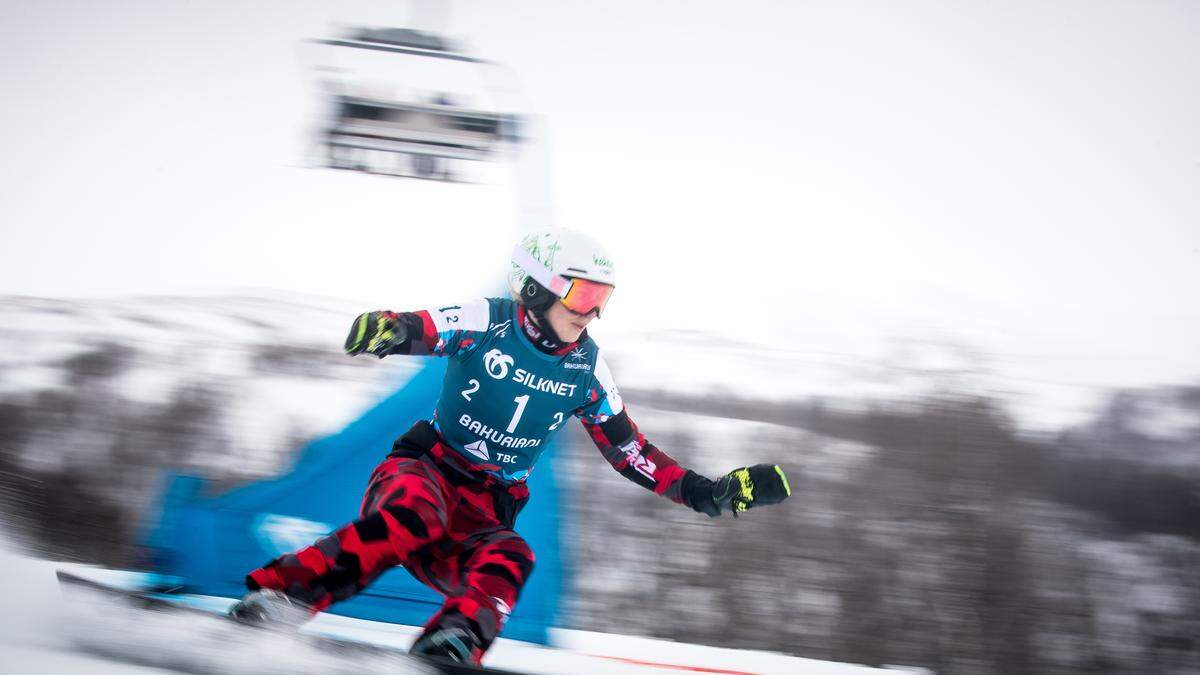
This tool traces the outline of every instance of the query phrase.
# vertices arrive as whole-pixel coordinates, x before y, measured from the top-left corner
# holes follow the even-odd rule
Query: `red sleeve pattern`
[[[690,505],[683,495],[683,479],[688,472],[671,457],[648,441],[629,417],[624,408],[621,412],[600,423],[590,422],[586,417],[582,418],[582,423],[601,453],[614,469],[629,480],[668,498],[677,503]]]

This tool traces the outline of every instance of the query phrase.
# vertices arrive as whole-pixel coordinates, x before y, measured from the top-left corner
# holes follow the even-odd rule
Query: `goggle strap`
[[[572,282],[568,279],[554,273],[525,249],[518,245],[513,248],[512,262],[516,264],[537,282],[557,295],[560,299],[566,297],[570,290]]]

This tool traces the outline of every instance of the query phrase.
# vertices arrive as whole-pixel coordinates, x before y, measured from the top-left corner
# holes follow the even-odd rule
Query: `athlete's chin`
[[[584,329],[575,325],[571,325],[568,329],[564,330],[562,335],[559,336],[567,342],[574,342],[578,340]]]

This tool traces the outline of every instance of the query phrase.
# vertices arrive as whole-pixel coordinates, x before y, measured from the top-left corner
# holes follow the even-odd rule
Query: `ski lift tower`
[[[323,164],[329,168],[358,171],[373,174],[456,182],[472,182],[466,177],[470,163],[494,161],[514,149],[521,140],[522,117],[512,109],[501,109],[494,81],[501,65],[458,52],[448,40],[434,33],[404,28],[356,28],[348,30],[343,37],[313,40],[327,50],[317,71],[327,98],[329,113],[318,132]]]

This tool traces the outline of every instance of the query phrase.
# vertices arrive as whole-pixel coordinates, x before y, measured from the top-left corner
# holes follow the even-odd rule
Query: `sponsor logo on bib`
[[[509,367],[514,363],[513,357],[505,354],[497,348],[489,351],[484,354],[484,364],[487,371],[488,375],[496,379],[504,379],[508,374]]]
[[[464,446],[464,450],[485,461],[489,460],[489,452],[486,444],[482,439]]]

